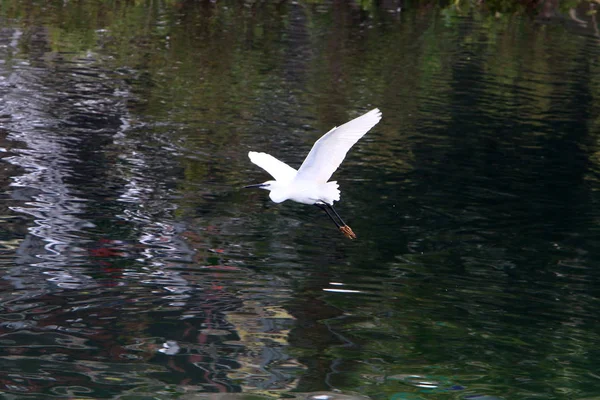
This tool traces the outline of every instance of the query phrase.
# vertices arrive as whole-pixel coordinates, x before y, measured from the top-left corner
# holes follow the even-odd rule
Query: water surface
[[[0,9],[0,146],[2,151],[0,257],[0,394],[7,399],[49,398],[200,399],[211,393],[240,393],[262,397],[410,399],[591,399],[600,396],[599,331],[598,212],[600,52],[593,4],[583,3],[573,9],[540,8],[538,15],[465,4],[420,4],[329,2],[17,2],[5,2]],[[246,158],[248,150],[266,151],[298,168],[313,142],[324,132],[377,106],[384,119],[353,149],[336,175],[343,197],[337,208],[360,238],[349,242],[317,208],[291,203],[273,204],[264,192],[239,189],[269,178]]]

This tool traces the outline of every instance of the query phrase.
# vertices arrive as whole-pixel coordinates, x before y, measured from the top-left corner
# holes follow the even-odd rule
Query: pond
[[[600,46],[595,2],[527,4],[510,8],[504,3],[365,1],[106,1],[84,2],[7,0],[0,3],[0,114],[1,190],[0,267],[0,397],[7,399],[263,399],[278,398],[412,400],[600,399]],[[271,178],[248,159],[248,151],[265,151],[297,168],[321,134],[378,106],[384,118],[352,149],[335,175],[343,194],[336,208],[359,237],[347,240],[318,208],[293,202],[271,203],[266,191],[241,189]]]

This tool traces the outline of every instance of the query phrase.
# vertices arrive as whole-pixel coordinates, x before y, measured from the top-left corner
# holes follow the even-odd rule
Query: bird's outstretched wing
[[[350,148],[374,126],[381,120],[381,114],[380,110],[376,108],[359,117],[331,130],[320,138],[314,145],[298,171],[297,175],[298,179],[314,181],[318,183],[326,183],[342,162]]]
[[[294,179],[297,173],[296,170],[285,163],[266,153],[262,152],[252,152],[252,151],[247,154],[252,162],[266,171],[277,181],[282,182],[288,182]]]

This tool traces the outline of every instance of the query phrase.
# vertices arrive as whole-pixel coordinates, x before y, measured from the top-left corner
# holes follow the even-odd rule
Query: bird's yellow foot
[[[356,239],[357,237],[356,235],[348,225],[344,225],[344,226],[339,227],[340,230],[347,238],[352,239]]]

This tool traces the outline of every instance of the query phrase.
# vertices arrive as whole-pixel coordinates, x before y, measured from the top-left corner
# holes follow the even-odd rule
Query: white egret
[[[352,146],[381,120],[381,111],[376,108],[359,117],[332,129],[316,141],[300,168],[296,170],[285,163],[266,153],[252,151],[248,153],[251,162],[262,168],[275,179],[259,184],[245,186],[245,188],[259,188],[271,191],[268,196],[276,203],[280,203],[286,200],[291,200],[305,204],[313,204],[324,210],[344,235],[354,240],[356,236],[350,227],[346,225],[334,208],[332,202],[341,200],[339,186],[336,181],[327,182],[339,166]]]

